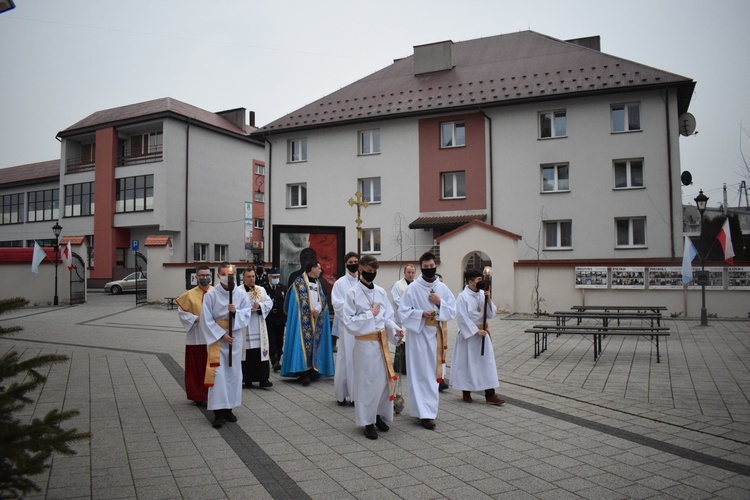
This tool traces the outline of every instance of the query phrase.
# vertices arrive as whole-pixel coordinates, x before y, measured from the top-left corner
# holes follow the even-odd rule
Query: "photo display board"
[[[614,289],[645,289],[645,267],[613,267],[611,270],[611,287]]]
[[[648,285],[649,289],[683,289],[682,276],[682,267],[650,267],[648,273]]]
[[[724,288],[723,267],[706,267],[705,269],[709,274],[709,282],[710,284],[705,287],[708,290],[723,290]],[[687,285],[689,289],[699,289],[702,287],[696,284],[694,279],[694,281]],[[696,271],[700,271],[700,268],[694,266],[693,269],[694,278]]]
[[[575,288],[607,288],[608,282],[608,267],[575,267]]]
[[[727,267],[727,282],[729,290],[750,290],[750,267]]]

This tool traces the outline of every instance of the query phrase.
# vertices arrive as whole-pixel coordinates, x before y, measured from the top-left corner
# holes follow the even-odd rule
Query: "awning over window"
[[[409,229],[428,228],[451,228],[458,227],[473,220],[477,220],[484,221],[486,218],[486,214],[467,214],[466,215],[444,216],[419,217],[409,224]]]

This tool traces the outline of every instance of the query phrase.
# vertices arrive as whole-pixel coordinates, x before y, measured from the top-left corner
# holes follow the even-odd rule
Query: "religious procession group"
[[[390,301],[386,291],[375,283],[379,263],[375,257],[351,252],[345,256],[346,274],[337,280],[330,291],[330,304],[334,312],[332,322],[320,264],[313,253],[302,259],[302,267],[290,276],[287,285],[281,284],[278,268],[272,268],[266,277],[262,266],[245,268],[239,286],[234,285],[234,267],[225,261],[217,269],[219,285],[211,287],[212,276],[208,265],[197,268],[197,286],[177,298],[179,318],[187,331],[185,361],[185,386],[188,399],[213,411],[215,429],[238,419],[231,410],[242,404],[242,389],[256,383],[266,390],[274,385],[269,379],[271,367],[283,377],[295,377],[304,387],[322,377],[334,376],[334,393],[339,406],[354,405],[356,426],[364,426],[364,435],[371,440],[389,429],[387,422],[393,422],[396,376],[388,345],[404,344],[410,414],[426,429],[435,429],[440,390],[445,387],[445,357],[448,347],[447,322],[455,318],[458,326],[451,362],[450,387],[463,392],[463,401],[471,404],[473,391],[483,391],[486,404],[499,405],[505,402],[494,393],[499,383],[487,322],[496,312],[487,282],[481,271],[469,268],[464,272],[465,286],[456,299],[439,277],[433,253],[424,253],[419,260],[421,275],[417,278],[414,264],[404,267],[404,277],[392,284]]]

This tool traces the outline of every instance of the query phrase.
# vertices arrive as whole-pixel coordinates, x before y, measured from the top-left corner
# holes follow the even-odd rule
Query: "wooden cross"
[[[355,221],[357,224],[356,228],[357,230],[357,251],[358,255],[361,254],[361,242],[362,238],[361,223],[362,223],[360,209],[365,208],[370,204],[365,200],[363,200],[363,195],[359,190],[355,194],[356,199],[351,197],[348,201],[349,205],[352,206],[356,205],[357,213],[357,218]]]

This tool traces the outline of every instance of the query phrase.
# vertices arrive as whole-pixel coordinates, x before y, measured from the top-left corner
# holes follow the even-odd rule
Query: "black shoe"
[[[205,408],[207,405],[208,404],[204,401],[195,401],[194,403],[197,407],[201,408]]]
[[[377,415],[376,417],[376,421],[375,425],[379,431],[385,432],[389,431],[390,427],[384,422],[380,416],[381,415]]]
[[[371,424],[365,426],[365,430],[364,433],[367,438],[373,440],[378,439],[378,435],[376,430],[375,429],[375,425]]]
[[[215,413],[215,417],[213,423],[213,428],[217,429],[222,427],[226,422],[224,415],[223,410],[215,410],[214,413]]]
[[[449,388],[449,386],[445,381],[441,381],[439,384],[439,392],[441,392]]]
[[[306,387],[310,385],[310,380],[309,376],[306,375],[301,377],[299,379],[302,385]]]
[[[248,382],[243,384],[245,389],[252,389],[253,386],[251,382]]]
[[[272,367],[274,371],[275,372],[279,372],[281,368],[281,366],[279,362],[277,361],[275,362],[274,362]]]
[[[422,426],[426,429],[431,430],[436,428],[436,425],[433,419],[420,419],[421,423]]]
[[[346,398],[343,398],[345,399],[341,401],[337,401],[337,403],[338,405],[343,407],[348,405]]]
[[[227,410],[225,410],[224,415],[225,420],[232,423],[237,422],[237,418],[233,413],[231,409]]]
[[[260,381],[259,383],[259,387],[262,388],[269,388],[273,386],[273,384],[270,380],[266,380],[264,381]]]

